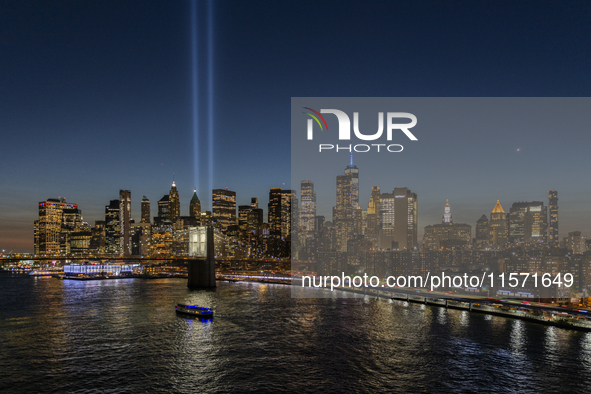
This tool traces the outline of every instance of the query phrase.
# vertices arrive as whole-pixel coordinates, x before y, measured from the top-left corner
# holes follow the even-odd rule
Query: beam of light
[[[213,103],[214,99],[213,98],[213,1],[210,0],[208,4],[208,98],[209,102],[208,111],[208,130],[209,152],[208,156],[209,160],[209,187],[208,194],[213,190],[213,167],[214,157],[213,124],[214,112]]]
[[[192,79],[192,98],[193,124],[194,172],[194,186],[199,196],[199,127],[198,104],[199,95],[198,94],[198,51],[197,16],[197,0],[191,0],[191,29]]]

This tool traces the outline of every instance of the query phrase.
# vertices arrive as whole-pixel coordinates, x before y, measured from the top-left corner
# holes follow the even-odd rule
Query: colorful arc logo
[[[322,131],[323,129],[323,128],[322,124],[318,118],[318,117],[321,119],[325,126],[327,131],[328,131],[328,128],[326,122],[324,118],[320,113],[313,109],[308,107],[303,107],[303,108],[313,112],[315,114],[313,114],[309,112],[303,112],[303,113],[308,115],[314,119],[318,124],[320,127]]]

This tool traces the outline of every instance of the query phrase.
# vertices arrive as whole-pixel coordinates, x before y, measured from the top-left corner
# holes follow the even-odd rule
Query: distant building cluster
[[[118,199],[112,200],[105,207],[105,219],[96,221],[94,227],[83,221],[82,213],[77,204],[68,203],[62,198],[47,200],[39,203],[39,219],[35,221],[34,240],[35,256],[110,256],[177,257],[189,256],[190,235],[200,226],[214,226],[216,238],[216,256],[241,258],[254,257],[288,257],[290,253],[292,203],[297,207],[297,199],[292,191],[274,187],[269,191],[268,221],[264,222],[263,211],[258,205],[258,198],[252,197],[250,205],[236,207],[236,192],[225,189],[213,189],[212,194],[212,211],[202,211],[201,202],[195,190],[189,204],[189,216],[181,216],[179,192],[174,181],[170,190],[157,203],[157,216],[152,218],[150,201],[144,196],[141,202],[140,222],[136,222],[131,216],[131,191],[120,190]]]
[[[424,275],[430,271],[444,270],[469,273],[488,272],[572,273],[576,277],[578,290],[591,286],[591,256],[587,239],[578,231],[571,232],[560,242],[558,235],[558,191],[548,191],[548,206],[541,201],[514,202],[507,213],[498,199],[489,216],[483,215],[476,221],[475,238],[470,224],[454,222],[449,199],[445,202],[441,222],[425,226],[421,245],[417,240],[418,224],[418,196],[406,187],[396,187],[386,193],[381,186],[372,186],[368,205],[365,210],[359,203],[359,195],[363,190],[359,184],[359,170],[351,159],[343,174],[336,176],[336,195],[331,221],[316,215],[316,197],[313,180],[301,181],[301,205],[298,216],[293,215],[292,257],[300,269],[313,271],[321,275],[337,275],[341,272],[352,273],[366,273],[380,276],[395,275]]]
[[[112,200],[105,207],[105,219],[96,221],[93,227],[84,221],[78,205],[66,202],[63,198],[49,199],[39,203],[39,218],[35,223],[35,254],[42,256],[111,256],[182,257],[191,255],[190,241],[199,226],[214,226],[215,254],[217,258],[292,258],[292,262],[308,264],[305,269],[322,274],[365,272],[380,275],[424,274],[430,271],[443,269],[467,273],[484,272],[569,272],[576,276],[578,289],[591,289],[591,255],[589,241],[578,231],[573,231],[560,241],[558,234],[558,192],[548,191],[548,206],[541,201],[514,202],[506,213],[498,199],[488,216],[483,214],[476,222],[474,238],[471,224],[454,222],[450,201],[446,201],[440,223],[428,225],[424,229],[422,244],[418,240],[418,196],[407,187],[395,187],[387,191],[379,186],[372,186],[367,207],[360,206],[359,170],[351,158],[342,175],[336,175],[336,193],[330,221],[316,212],[317,198],[313,180],[301,180],[299,202],[295,191],[278,188],[270,188],[266,222],[256,197],[251,198],[251,204],[236,206],[236,192],[225,189],[212,189],[212,211],[202,211],[201,202],[195,190],[189,202],[189,216],[181,216],[179,192],[174,181],[169,192],[157,202],[157,216],[151,217],[150,201],[145,197],[141,200],[140,222],[133,221],[131,209],[131,191],[120,190],[118,199]]]

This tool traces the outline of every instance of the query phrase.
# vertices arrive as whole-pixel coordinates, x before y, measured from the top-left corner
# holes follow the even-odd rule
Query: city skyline
[[[299,2],[260,2],[256,8],[238,1],[200,2],[194,14],[190,2],[166,3],[146,0],[139,8],[132,2],[62,3],[2,1],[4,71],[0,77],[0,128],[5,136],[0,179],[4,191],[0,206],[0,242],[16,249],[29,246],[35,214],[29,208],[47,197],[65,196],[69,201],[85,202],[84,215],[90,220],[102,217],[102,208],[121,188],[148,197],[154,203],[174,172],[182,193],[227,187],[239,191],[237,205],[245,205],[262,190],[278,186],[297,190],[297,182],[314,174],[291,180],[289,157],[289,105],[290,97],[321,96],[589,96],[591,80],[587,71],[589,30],[581,16],[590,10],[586,4],[540,7],[533,1],[502,7],[491,1],[468,5],[421,2],[406,4],[322,2],[309,4],[317,11],[311,16]],[[478,206],[457,199],[469,191],[470,183],[453,185],[451,189],[432,194],[425,160],[432,152],[408,151],[419,164],[412,182],[398,175],[382,188],[409,187],[421,196],[435,196],[439,202],[449,198],[468,215],[457,220],[468,223],[490,209],[488,200],[533,201],[542,199],[547,190],[560,190],[564,207],[573,207],[573,215],[562,209],[561,223],[590,221],[575,213],[585,209],[591,191],[583,181],[575,187],[536,180],[520,188],[496,180],[498,190],[473,197]],[[588,166],[585,148],[589,133],[566,134],[562,128],[540,132],[527,129],[513,135],[501,129],[498,134],[478,130],[484,156],[497,157],[501,174],[518,164],[556,155],[555,174],[568,177],[570,159],[578,156],[581,168]],[[195,167],[193,81],[194,71],[198,71],[198,109],[202,151]],[[446,131],[445,147],[458,150],[479,145],[465,135]],[[438,217],[438,203],[421,200],[419,210],[421,218]],[[213,146],[208,146],[209,83],[213,80]],[[450,178],[465,175],[460,159],[446,161]],[[213,149],[213,182],[210,188],[209,162],[208,149]],[[369,190],[375,182],[359,177],[362,190]],[[370,193],[360,193],[361,205],[366,205]],[[550,62],[543,61],[552,52],[561,53]],[[133,200],[132,212],[139,212],[138,198]],[[193,18],[196,22],[197,41],[193,42]],[[197,55],[197,68],[192,63],[194,47]],[[540,143],[553,140],[552,150]],[[469,29],[467,21],[482,28]],[[319,188],[318,195],[333,193]],[[589,232],[582,224],[571,226]],[[362,158],[355,158],[357,165],[363,167]],[[469,162],[483,155],[471,154]],[[345,25],[358,27],[345,31]],[[210,199],[203,199],[206,210]]]
[[[538,230],[538,236],[544,237],[544,243],[553,244],[553,240],[552,236],[553,232],[552,225],[553,220],[558,227],[562,235],[556,240],[556,246],[568,238],[565,236],[577,231],[582,237],[587,235],[579,230],[557,225],[560,220],[560,210],[558,210],[558,222],[550,213],[552,203],[556,204],[559,201],[557,191],[548,191],[548,201],[533,201],[529,202],[523,201],[514,201],[511,206],[505,204],[506,209],[504,210],[499,200],[489,212],[484,212],[482,216],[490,216],[492,221],[496,212],[503,212],[503,220],[506,221],[506,227],[505,242],[513,243],[533,242],[524,237],[523,223],[520,231],[515,232],[513,228],[514,215],[523,209],[527,208],[525,212],[531,210],[527,207],[541,205],[541,209],[535,209],[535,212],[542,212],[544,217],[543,230]],[[111,200],[110,205],[105,206],[105,215],[93,221],[96,222],[109,222],[109,210],[117,210],[115,215],[117,220],[121,219],[125,225],[118,224],[117,234],[120,230],[120,240],[118,234],[115,243],[120,246],[121,254],[131,254],[130,233],[129,221],[132,220],[136,223],[146,223],[151,224],[153,218],[155,227],[157,224],[157,220],[162,217],[161,207],[157,207],[158,211],[154,217],[146,208],[149,207],[150,200],[144,196],[139,202],[142,210],[138,210],[139,219],[136,219],[130,210],[131,196],[131,191],[127,190],[120,190],[120,200]],[[425,243],[430,241],[432,234],[429,235],[429,241],[424,239],[426,229],[436,228],[438,224],[447,223],[451,224],[453,222],[449,200],[447,198],[445,205],[440,208],[440,212],[444,212],[440,222],[424,220],[417,220],[421,216],[417,212],[416,203],[421,200],[415,193],[411,193],[411,190],[406,188],[394,188],[391,194],[386,190],[377,185],[372,187],[372,199],[377,186],[377,197],[381,202],[382,205],[381,212],[377,213],[378,218],[378,222],[382,223],[382,215],[388,216],[388,208],[383,205],[388,198],[391,198],[393,204],[397,199],[397,194],[403,193],[413,197],[415,207],[413,211],[414,229],[415,236],[419,234],[418,243],[412,241],[414,246],[423,248],[427,247]],[[251,205],[237,205],[236,200],[237,192],[226,189],[214,189],[212,192],[212,200],[216,201],[221,195],[228,195],[232,200],[232,205],[228,205],[220,206],[218,202],[213,204],[219,212],[225,212],[216,220],[216,212],[207,211],[211,218],[219,223],[224,228],[231,224],[240,226],[241,228],[246,225],[246,214],[243,219],[241,209],[252,208],[258,208],[258,197],[250,197]],[[175,211],[167,207],[164,217],[169,217],[173,224],[178,219],[182,217],[187,218],[197,218],[197,215],[205,214],[207,212],[200,210],[200,201],[196,196],[196,192],[194,189],[192,197],[187,204],[181,204],[178,198],[178,194],[175,181],[173,181],[170,194],[166,194],[160,201],[176,192],[177,199],[172,201],[166,198],[166,206],[170,208],[170,204],[175,204],[180,207],[187,205],[188,215],[183,215],[183,209],[174,219],[170,210]],[[301,186],[307,190],[311,188],[311,194],[307,191],[307,195],[313,195],[314,213],[316,213],[312,222],[314,222],[315,218],[320,216],[324,217],[324,222],[332,222],[338,233],[338,217],[346,217],[353,221],[354,216],[356,221],[360,221],[353,212],[348,214],[338,213],[339,209],[333,210],[333,214],[329,216],[316,212],[316,196],[314,190],[314,182],[311,180],[302,180]],[[49,198],[46,202],[41,201],[38,206],[44,208],[48,201],[58,202],[74,209],[79,216],[78,221],[86,223],[92,228],[94,227],[92,221],[81,218],[84,214],[82,208],[78,202],[74,203],[61,197],[58,199]],[[335,207],[347,205],[343,200],[343,191],[339,192],[339,188],[338,183],[340,178],[348,178],[351,173],[350,168],[357,168],[351,161],[345,170],[345,176],[337,175],[336,203]],[[310,227],[304,224],[304,217],[310,218],[310,213],[302,209],[302,206],[298,204],[297,209],[294,214],[298,216],[298,224],[303,231],[309,231],[313,232],[314,224]],[[278,188],[270,188],[268,207],[272,207],[272,195],[277,192],[284,193],[295,198],[297,204],[299,195],[300,201],[305,201],[297,191]],[[471,228],[468,229],[470,236],[468,243],[471,244],[474,239],[476,247],[479,243],[478,226],[480,219],[476,219],[471,222],[466,222]],[[260,223],[266,222],[271,226],[271,222],[263,219],[268,217],[269,213],[267,209],[259,209],[260,213]],[[365,207],[361,207],[357,203],[355,204],[364,214],[371,213],[373,203]],[[74,220],[64,217],[64,224],[73,228]],[[391,212],[392,231],[394,231],[394,205],[392,205]],[[363,231],[366,237],[371,237],[368,232],[368,227],[364,227]],[[456,217],[461,216],[461,210],[453,209]],[[379,242],[381,248],[385,249],[389,247],[383,242]],[[15,252],[22,252],[31,253],[27,250],[12,251]],[[278,230],[282,228],[282,224],[278,223],[277,228]],[[532,236],[531,223],[530,225],[529,236]],[[196,201],[199,207],[197,213],[195,205]],[[350,194],[351,184],[346,194]],[[401,248],[406,249],[406,243],[403,244]],[[428,223],[423,226],[415,223]],[[406,231],[402,228],[395,231]],[[521,234],[521,238],[515,238],[519,234]],[[457,219],[453,225],[457,225]],[[347,248],[341,247],[342,251]],[[267,205],[261,204],[264,208]],[[148,218],[148,211],[151,214]],[[119,210],[123,211],[120,215]],[[277,214],[280,218],[281,213]],[[38,214],[41,215],[41,209]],[[337,216],[335,220],[335,211]],[[305,237],[305,233],[301,236]],[[390,237],[392,238],[393,232]]]
[[[573,163],[572,156],[580,157],[581,163],[589,161],[584,146],[590,137],[586,130],[591,122],[587,109],[591,102],[588,98],[518,98],[348,97],[292,97],[292,179],[309,179],[314,181],[317,198],[317,211],[328,218],[334,204],[335,184],[333,174],[342,172],[350,161],[350,142],[337,140],[336,133],[340,127],[336,116],[329,113],[324,116],[329,131],[323,131],[318,127],[311,140],[306,137],[306,123],[309,117],[302,113],[301,107],[311,107],[319,111],[323,108],[337,108],[352,117],[354,112],[359,113],[359,127],[365,135],[375,133],[377,112],[407,111],[415,115],[418,120],[412,131],[418,140],[412,141],[399,132],[390,143],[403,144],[404,150],[398,153],[367,151],[362,147],[353,153],[353,160],[359,172],[359,202],[363,210],[367,208],[373,186],[380,186],[382,193],[391,193],[394,188],[407,187],[418,195],[418,227],[420,240],[425,226],[438,223],[446,199],[454,208],[454,221],[473,225],[482,214],[489,215],[498,199],[507,209],[516,201],[548,201],[548,190],[558,190],[560,197],[560,240],[567,235],[566,229],[589,234],[591,227],[591,212],[588,208],[591,186],[584,181],[585,167]],[[354,138],[353,145],[388,142],[383,135],[380,141],[365,141]],[[319,144],[337,145],[340,149],[319,150]]]

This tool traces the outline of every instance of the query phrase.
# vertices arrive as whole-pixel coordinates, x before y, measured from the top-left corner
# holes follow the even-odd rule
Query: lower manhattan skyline
[[[458,5],[425,2],[403,6],[386,21],[387,6],[364,7],[353,3],[339,4],[339,8],[315,4],[336,19],[362,15],[364,41],[350,40],[355,34],[351,31],[329,45],[311,38],[324,32],[319,16],[312,17],[292,3],[252,10],[238,2],[200,3],[193,21],[189,2],[169,5],[154,1],[138,8],[124,3],[115,13],[112,3],[67,5],[4,1],[3,25],[9,34],[4,46],[13,56],[6,58],[0,119],[5,141],[1,179],[4,193],[0,213],[0,235],[5,249],[24,250],[30,248],[35,203],[62,196],[83,206],[86,221],[100,220],[103,206],[122,189],[133,191],[132,212],[138,212],[141,195],[155,200],[174,175],[186,199],[196,187],[199,196],[215,187],[237,190],[239,205],[273,187],[290,188],[290,180],[288,110],[291,96],[585,96],[591,81],[585,67],[589,53],[577,45],[589,35],[581,18],[584,3],[572,3],[568,10],[557,7],[529,7],[528,1],[506,8],[489,4],[470,16],[471,23],[482,25],[482,34],[465,34],[471,27],[460,22],[470,11]],[[585,208],[590,189],[585,181],[560,184],[576,174],[569,164],[574,156],[583,161],[587,134],[580,130],[516,130],[510,132],[500,119],[497,130],[457,135],[448,130],[421,142],[421,148],[409,151],[415,164],[411,180],[397,174],[382,188],[409,187],[421,194],[421,218],[426,226],[437,218],[442,201],[451,200],[463,222],[472,223],[498,199],[505,203],[541,200],[548,189],[560,190],[563,227],[589,232],[589,220],[576,213]],[[452,181],[472,175],[465,165],[484,158],[497,166],[490,176],[496,188],[482,195],[467,182]],[[406,38],[422,47],[402,46],[406,56],[377,56],[386,37]],[[429,177],[431,158],[447,164],[449,190],[429,190],[429,186],[445,186]],[[308,73],[304,62],[311,57],[318,59],[317,67],[330,67],[330,74]],[[366,205],[373,181],[361,178],[360,200]],[[467,48],[482,47],[494,55],[490,61],[471,55]],[[555,158],[541,173],[530,165],[544,157]],[[264,27],[270,23],[283,26],[277,38],[268,36]],[[424,6],[428,11],[419,22],[405,18]],[[554,50],[563,54],[549,62],[540,62],[543,53]],[[525,172],[523,177],[501,177],[517,166]],[[387,23],[392,33],[378,40],[376,33]],[[419,70],[429,64],[438,64],[427,76]],[[547,14],[560,26],[550,33]],[[504,26],[492,39],[485,31]],[[445,144],[450,155],[436,150],[437,144]],[[260,58],[277,60],[262,67]],[[380,21],[372,27],[366,23],[372,17]],[[248,37],[234,33],[243,29],[250,31]],[[78,14],[75,22],[67,18],[70,12]],[[286,46],[273,45],[273,40],[290,43]],[[288,38],[297,29],[299,40]],[[391,58],[395,67],[382,67]],[[363,166],[363,157],[356,157],[356,162]],[[81,30],[84,23],[95,28]],[[122,23],[123,16],[134,23]],[[205,209],[211,201],[203,198]],[[569,70],[554,74],[553,69]],[[461,196],[473,196],[467,202]]]
[[[585,209],[591,187],[580,181],[584,174],[581,165],[575,167],[569,158],[579,150],[584,150],[585,128],[577,118],[585,104],[585,100],[573,105],[572,100],[563,99],[563,104],[554,109],[568,120],[550,115],[528,124],[521,123],[499,129],[489,125],[487,132],[495,137],[491,144],[479,134],[471,135],[471,129],[483,126],[467,122],[466,132],[430,134],[420,141],[420,150],[411,145],[404,153],[386,153],[388,166],[404,169],[398,174],[380,174],[372,170],[372,153],[351,153],[347,149],[336,152],[325,152],[326,165],[335,171],[352,159],[360,166],[359,203],[365,210],[373,186],[379,186],[385,192],[396,187],[408,187],[414,190],[420,190],[418,224],[420,240],[424,226],[436,223],[443,199],[450,200],[459,221],[474,225],[480,215],[490,213],[497,198],[505,206],[521,201],[544,201],[548,190],[560,190],[560,240],[572,231],[582,231],[585,237],[589,234],[591,219]],[[83,211],[85,221],[92,225],[94,221],[104,219],[102,209],[73,198],[86,193],[107,195],[106,191],[95,193],[90,188],[83,193],[58,191],[52,196],[40,197],[22,214],[12,210],[2,224],[7,233],[17,233],[17,237],[3,237],[3,249],[18,252],[31,252],[32,228],[28,223],[23,223],[23,217],[36,218],[34,208],[38,202],[50,198],[62,197],[78,203]],[[332,175],[325,171],[318,173],[308,170],[316,186],[315,190],[319,197],[317,212],[329,220],[334,202],[330,202],[336,191]],[[536,141],[534,132],[519,133],[523,129],[546,130],[564,130],[560,134],[565,140],[564,154],[559,155],[553,139]],[[251,196],[265,201],[266,191],[260,190],[258,182],[250,182],[244,190],[255,190],[253,195],[247,195],[229,185],[224,187],[237,192],[236,206],[249,204]],[[446,149],[439,149],[442,144],[459,139],[471,140],[477,148],[470,151],[454,149],[454,142]],[[132,192],[131,217],[139,221],[141,198],[146,195],[140,191],[136,193]],[[192,190],[188,188],[180,194],[184,203],[180,205],[181,214],[187,217]],[[203,211],[211,209],[210,192],[201,196]],[[512,170],[500,173],[499,163],[510,163]],[[290,188],[289,183],[271,184],[267,190],[273,187]],[[548,100],[536,99],[533,106],[548,105]],[[429,162],[417,152],[426,147]],[[517,115],[508,110],[507,115],[514,122]],[[300,196],[297,182],[290,186]],[[149,201],[156,201],[161,197],[152,195]],[[445,166],[434,168],[433,163],[441,163]],[[543,187],[548,184],[562,186],[558,187]],[[21,196],[18,204],[24,204]],[[414,158],[406,159],[411,153]],[[178,177],[175,172],[171,178]]]

